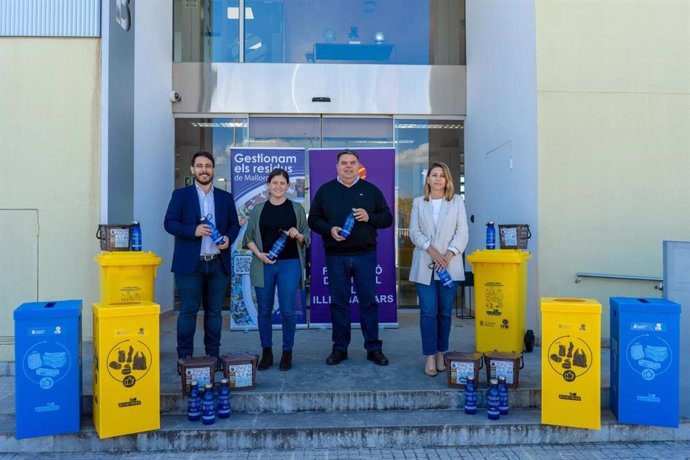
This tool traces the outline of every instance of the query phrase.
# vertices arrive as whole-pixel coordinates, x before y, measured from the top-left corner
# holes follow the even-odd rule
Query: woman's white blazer
[[[432,201],[424,201],[424,197],[418,197],[414,199],[412,208],[410,224],[410,239],[414,245],[413,255],[409,278],[410,281],[422,284],[429,285],[431,280],[433,269],[428,267],[433,261],[426,249],[428,243],[435,248],[442,254],[446,254],[449,247],[455,248],[458,252],[457,256],[453,257],[447,269],[453,280],[460,281],[464,280],[464,266],[461,254],[465,251],[468,241],[468,228],[466,212],[463,199],[458,195],[454,195],[452,201],[442,200],[438,224],[434,224]],[[438,280],[438,275],[434,273],[434,278]]]

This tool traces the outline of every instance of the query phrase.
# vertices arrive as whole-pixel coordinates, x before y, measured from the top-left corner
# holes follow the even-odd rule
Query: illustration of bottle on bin
[[[133,220],[131,230],[130,246],[132,251],[142,251],[142,232],[140,222]]]
[[[499,408],[500,400],[498,385],[498,381],[496,378],[492,378],[489,383],[490,385],[486,393],[487,415],[488,419],[493,420],[498,420],[500,417],[500,412]]]
[[[506,376],[499,376],[498,379],[499,405],[499,411],[500,415],[508,415],[509,411],[509,395],[507,385]]]
[[[472,415],[477,413],[477,403],[478,397],[476,388],[475,383],[474,375],[468,375],[465,386],[464,401],[464,410],[466,414]]]
[[[220,386],[218,393],[218,417],[222,419],[229,418],[231,413],[231,396],[230,391],[228,385],[228,379],[222,378]]]
[[[222,245],[224,242],[224,237],[220,233],[215,225],[211,219],[210,213],[209,215],[200,219],[199,223],[201,224],[208,225],[211,229],[211,233],[210,237],[214,243],[218,246]]]
[[[496,249],[496,231],[494,222],[490,221],[486,225],[486,249]]]
[[[188,421],[196,421],[200,420],[201,416],[201,398],[199,393],[198,382],[196,381],[191,381],[190,393],[188,399]]]
[[[354,207],[348,216],[339,233],[341,237],[347,238],[350,236],[354,226],[356,222],[354,215]]]
[[[203,425],[210,425],[215,423],[216,407],[216,403],[214,395],[213,386],[211,383],[205,384],[204,396],[202,402],[202,413],[201,417]]]
[[[280,235],[269,252],[267,256],[269,260],[275,261],[286,245],[288,236],[287,232],[284,230],[280,230]]]

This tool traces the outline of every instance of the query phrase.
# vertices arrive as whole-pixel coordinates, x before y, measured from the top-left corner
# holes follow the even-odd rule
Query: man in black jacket
[[[375,295],[376,281],[376,249],[377,229],[390,227],[393,220],[390,210],[381,191],[374,185],[359,178],[360,165],[358,152],[347,150],[337,154],[337,178],[322,185],[317,192],[311,206],[308,221],[310,228],[322,236],[325,251],[331,301],[332,336],[333,344],[332,352],[326,361],[328,365],[338,364],[348,358],[347,351],[351,338],[350,291],[353,279],[359,306],[360,322],[367,352],[367,358],[378,365],[388,365],[388,360],[382,352],[382,342],[378,337],[378,306]],[[341,227],[351,212],[357,220],[348,238],[341,235]]]

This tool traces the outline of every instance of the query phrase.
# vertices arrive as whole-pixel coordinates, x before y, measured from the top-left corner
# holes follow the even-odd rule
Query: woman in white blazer
[[[423,196],[415,198],[413,202],[410,225],[410,238],[414,246],[413,256],[409,280],[415,283],[419,299],[420,313],[420,325],[423,353],[426,357],[425,366],[425,373],[430,376],[436,376],[438,372],[445,371],[444,354],[448,349],[451,324],[452,307],[456,297],[457,281],[464,281],[464,264],[461,256],[465,249],[468,241],[468,229],[466,213],[463,199],[454,193],[453,181],[448,166],[441,162],[434,162],[427,172]],[[445,268],[454,282],[451,287],[444,287],[436,271]]]

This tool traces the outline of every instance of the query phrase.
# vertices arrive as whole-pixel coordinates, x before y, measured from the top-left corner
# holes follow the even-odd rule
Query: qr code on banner
[[[250,268],[252,257],[251,255],[236,255],[233,260],[233,273],[239,275],[244,275],[250,273]]]

